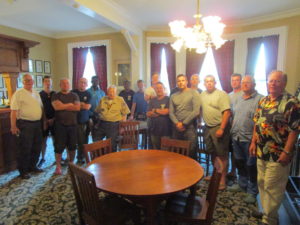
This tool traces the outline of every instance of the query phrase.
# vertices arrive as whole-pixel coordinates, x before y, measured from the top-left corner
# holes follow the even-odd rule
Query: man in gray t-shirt
[[[207,151],[211,153],[213,162],[218,157],[222,162],[222,166],[223,170],[219,189],[222,190],[226,188],[226,176],[228,160],[228,150],[230,137],[229,134],[229,120],[231,115],[230,106],[230,101],[228,95],[223,91],[219,90],[215,88],[216,83],[215,78],[211,75],[207,75],[204,80],[204,84],[206,88],[206,91],[202,92],[201,95],[202,108],[203,118],[206,125],[205,132],[205,139],[206,147]]]
[[[189,140],[191,143],[190,156],[196,160],[196,140],[197,136],[196,127],[196,119],[199,115],[200,111],[200,96],[198,92],[194,90],[187,87],[188,82],[186,76],[181,74],[177,76],[177,84],[179,91],[173,94],[170,99],[170,106],[169,112],[170,118],[173,124],[173,130],[172,137],[176,139]]]

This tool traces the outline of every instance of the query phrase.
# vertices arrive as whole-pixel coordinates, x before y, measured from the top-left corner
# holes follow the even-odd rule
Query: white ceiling
[[[175,19],[182,19],[192,24],[194,21],[193,16],[196,11],[196,0],[89,0],[58,0],[15,0],[11,3],[12,0],[0,0],[0,24],[56,38],[68,36],[73,36],[85,34],[107,32],[124,29],[133,32],[133,27],[142,30],[148,30],[167,29],[167,23]],[[229,24],[250,23],[256,21],[260,21],[294,15],[300,15],[300,0],[205,0],[200,0],[200,13],[204,15],[217,15],[222,17],[223,22]]]

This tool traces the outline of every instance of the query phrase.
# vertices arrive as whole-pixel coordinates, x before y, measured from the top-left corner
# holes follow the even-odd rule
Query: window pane
[[[86,63],[83,75],[83,77],[87,79],[89,83],[90,81],[91,83],[91,78],[96,75],[93,62],[93,57],[90,51],[90,50],[89,48],[87,55]]]
[[[161,68],[160,75],[161,81],[164,85],[166,90],[166,94],[169,95],[170,91],[170,87],[168,78],[167,67],[166,58],[165,49],[162,49],[161,60],[162,64],[161,62]]]
[[[254,80],[255,78],[256,84],[256,90],[261,94],[266,96],[267,95],[266,76],[266,68],[265,51],[264,44],[261,44],[261,45],[258,56],[257,63],[255,69]]]

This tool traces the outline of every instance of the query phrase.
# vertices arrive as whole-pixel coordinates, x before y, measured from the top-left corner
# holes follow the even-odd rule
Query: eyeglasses
[[[270,84],[272,83],[279,84],[283,82],[280,80],[268,80],[268,84],[269,82]]]

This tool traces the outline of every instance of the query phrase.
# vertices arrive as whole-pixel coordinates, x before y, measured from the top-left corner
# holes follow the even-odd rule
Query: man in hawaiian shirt
[[[254,118],[255,125],[251,144],[249,150],[251,155],[257,155],[258,187],[263,210],[262,219],[262,224],[278,225],[278,210],[283,199],[286,186],[289,174],[291,161],[295,143],[298,137],[300,128],[300,103],[296,98],[284,91],[287,82],[286,75],[281,71],[272,71],[268,78],[268,96],[261,99],[258,105]]]

